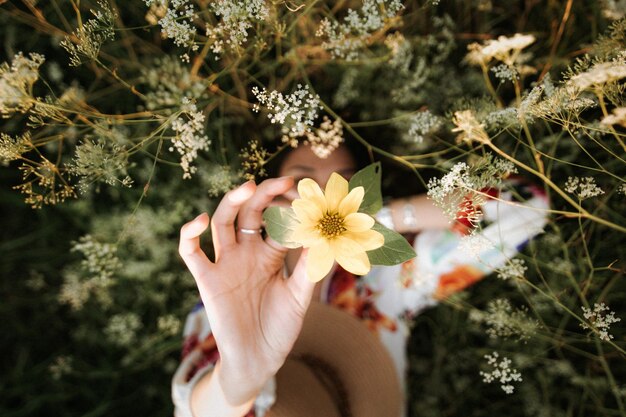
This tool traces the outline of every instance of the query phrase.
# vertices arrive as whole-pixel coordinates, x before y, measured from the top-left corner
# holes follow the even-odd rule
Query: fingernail
[[[237,204],[241,203],[248,199],[254,192],[254,188],[250,188],[250,184],[254,184],[254,180],[250,180],[243,184],[239,187],[229,196],[229,200],[234,203]]]
[[[198,220],[202,217],[208,215],[206,214],[208,213],[204,212],[200,214],[194,219],[194,221]]]

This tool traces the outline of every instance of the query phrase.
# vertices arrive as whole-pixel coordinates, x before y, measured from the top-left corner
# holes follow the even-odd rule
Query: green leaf
[[[263,214],[263,219],[265,223],[265,227],[266,231],[271,238],[280,244],[288,248],[296,248],[302,246],[293,242],[289,241],[289,236],[293,228],[297,221],[295,214],[292,208],[278,207],[268,207]]]
[[[384,236],[385,242],[382,247],[372,251],[367,252],[368,257],[372,265],[396,265],[414,258],[416,254],[413,248],[401,234],[387,228],[376,222],[372,229],[379,232]]]
[[[378,163],[371,164],[353,175],[349,182],[349,189],[351,190],[359,186],[363,186],[365,191],[364,199],[359,209],[360,212],[366,213],[372,215],[376,214],[382,207],[381,180],[381,165],[379,161]]]

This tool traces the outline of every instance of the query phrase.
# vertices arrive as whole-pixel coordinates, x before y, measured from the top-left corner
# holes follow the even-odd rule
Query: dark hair
[[[347,136],[342,145],[348,149],[355,161],[357,171],[372,163],[378,161],[382,162],[382,170],[383,174],[382,183],[382,191],[384,196],[397,198],[424,193],[426,190],[422,182],[410,169],[389,158],[381,158],[376,154],[370,154],[366,146],[354,138]],[[281,166],[287,157],[295,148],[288,146],[280,151],[279,150],[284,144],[276,141],[265,148],[271,153],[280,152],[265,165],[267,176],[273,178],[277,177]],[[309,146],[301,143],[300,146]],[[427,174],[427,172],[421,172],[421,174]]]
[[[269,161],[265,167],[266,172],[269,178],[277,177],[281,166],[287,157],[295,148],[288,146],[281,150],[280,150],[282,143],[273,143],[266,147],[270,153],[280,152]],[[341,145],[346,147],[355,161],[356,169],[358,170],[375,161],[370,156],[365,146],[360,143],[355,139],[347,137]],[[309,146],[301,142],[300,141],[299,146]]]

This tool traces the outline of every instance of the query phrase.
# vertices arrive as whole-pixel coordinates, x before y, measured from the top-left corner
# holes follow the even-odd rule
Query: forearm
[[[221,362],[218,360],[212,372],[208,373],[200,379],[193,389],[191,396],[191,406],[193,417],[242,417],[250,410],[256,397],[255,395],[240,404],[233,404],[228,401],[220,382]]]
[[[435,206],[433,202],[424,194],[405,198],[392,200],[388,205],[395,230],[400,233],[406,233],[417,232],[428,229],[442,229],[450,227],[450,221],[439,207]]]

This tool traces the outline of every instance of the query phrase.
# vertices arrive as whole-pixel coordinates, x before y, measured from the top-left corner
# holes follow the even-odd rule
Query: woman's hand
[[[298,262],[291,277],[283,278],[283,264],[287,249],[268,238],[263,240],[259,233],[250,234],[242,233],[241,229],[257,230],[261,227],[263,210],[277,197],[293,187],[293,179],[289,177],[265,180],[257,186],[252,182],[247,182],[238,188],[227,193],[218,206],[211,221],[211,229],[216,258],[212,263],[200,248],[199,237],[209,226],[209,217],[205,212],[181,228],[179,252],[195,279],[220,353],[220,367],[219,380],[227,400],[233,404],[240,404],[255,396],[265,383],[283,364],[300,332],[305,313],[310,303],[314,286],[305,276],[305,252]]]

